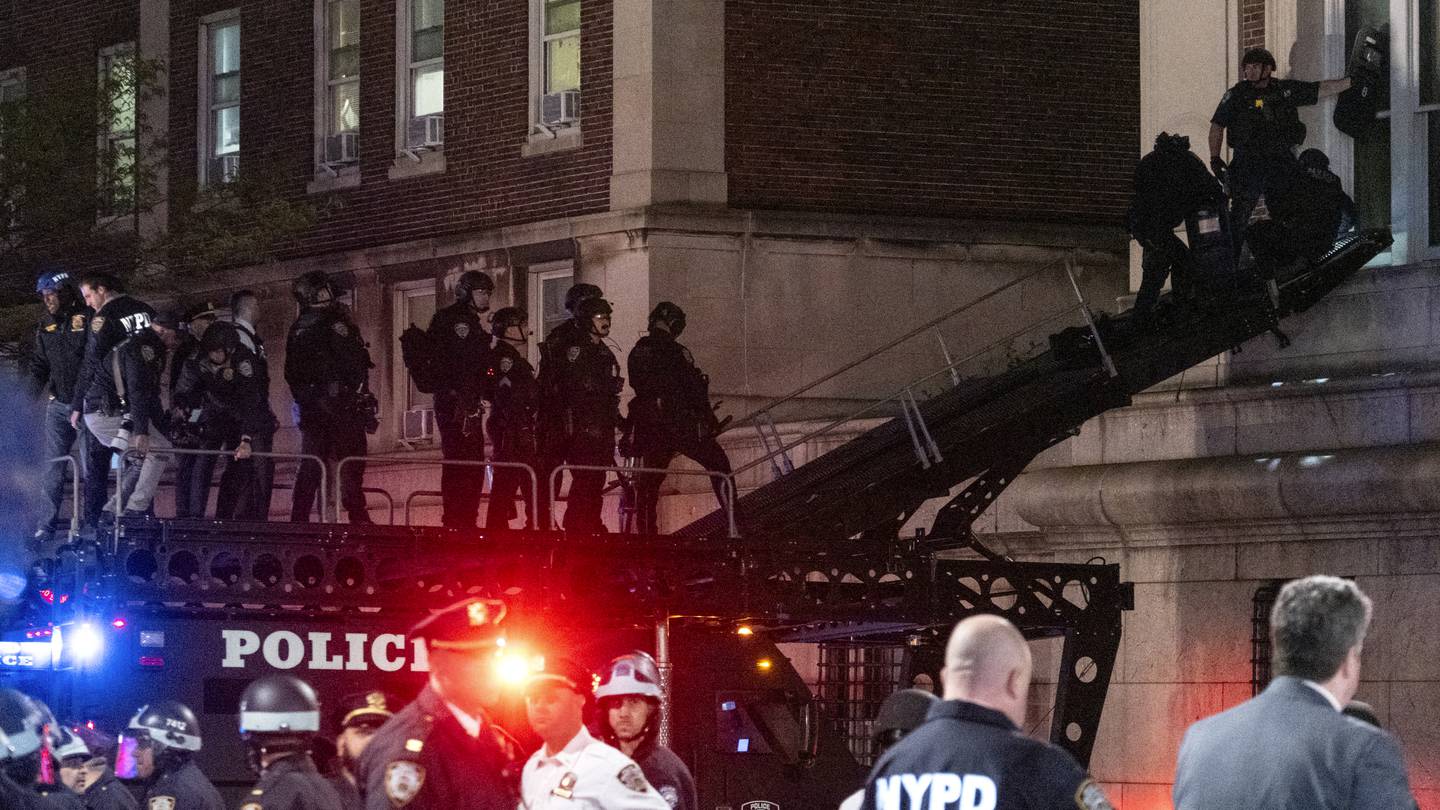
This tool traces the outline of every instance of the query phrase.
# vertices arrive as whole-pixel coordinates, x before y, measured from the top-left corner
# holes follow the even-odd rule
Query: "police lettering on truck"
[[[262,663],[274,669],[287,670],[299,668],[320,671],[396,671],[429,672],[427,653],[422,639],[407,640],[402,634],[337,633],[314,631],[304,633],[282,630],[264,634],[242,629],[221,630],[224,647],[223,668],[246,669]]]

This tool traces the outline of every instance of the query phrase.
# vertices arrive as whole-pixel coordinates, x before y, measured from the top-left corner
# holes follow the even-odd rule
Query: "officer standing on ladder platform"
[[[673,810],[699,810],[694,779],[687,767],[671,750],[660,744],[661,696],[659,670],[654,660],[645,652],[636,651],[616,658],[609,664],[595,693],[600,712],[599,723],[601,739],[636,761],[650,783]]]
[[[515,307],[506,307],[496,312],[492,319],[494,342],[486,375],[487,398],[493,403],[487,429],[496,461],[523,463],[537,467],[539,390],[534,369],[524,355],[528,339],[527,319],[523,311]],[[527,507],[536,507],[532,483],[524,471],[516,468],[497,468],[494,473],[485,525],[489,529],[506,528],[514,517],[516,495],[522,497]],[[539,486],[545,486],[545,482],[537,480]],[[540,526],[527,526],[534,531]]]
[[[251,290],[240,290],[230,297],[232,320],[214,325],[205,343],[212,352],[215,346],[224,347],[226,359],[235,373],[234,399],[232,403],[238,414],[240,432],[236,441],[234,458],[227,463],[219,484],[216,515],[218,519],[265,521],[269,519],[273,480],[273,463],[271,459],[253,457],[252,452],[272,452],[274,434],[279,424],[269,404],[270,372],[264,343],[255,330],[255,322],[260,313],[258,296]]]
[[[615,465],[616,431],[619,421],[619,396],[624,382],[617,359],[605,342],[610,332],[612,308],[607,300],[596,298],[583,300],[577,307],[577,320],[588,329],[584,340],[572,343],[564,351],[556,377],[561,413],[556,429],[562,432],[556,446],[563,448],[563,461],[574,465],[611,466]],[[603,533],[606,529],[601,518],[606,473],[602,471],[572,471],[564,524],[565,531]]]
[[[138,744],[136,748],[137,778],[146,784],[145,803],[146,810],[223,810],[224,804],[219,793],[194,762],[192,756],[202,748],[201,730],[196,716],[190,708],[177,702],[168,701],[142,706],[130,722],[128,729],[136,737]]]
[[[260,780],[247,796],[240,810],[343,810],[340,797],[332,786],[320,775],[310,754],[311,744],[320,727],[320,706],[314,689],[304,681],[289,675],[271,675],[252,682],[241,695],[239,710],[239,729],[247,747],[251,768],[260,775]]]
[[[490,346],[490,336],[485,329],[480,316],[488,310],[495,284],[487,274],[472,269],[461,274],[455,286],[455,302],[435,313],[427,330],[432,342],[431,349],[440,365],[434,402],[443,460],[484,461],[485,440],[482,394]],[[485,474],[484,467],[443,466],[441,471],[442,523],[447,528],[475,529]]]
[[[377,429],[378,402],[368,388],[368,371],[372,366],[367,346],[347,307],[336,300],[336,287],[323,271],[307,272],[295,281],[292,291],[302,311],[291,327],[287,340],[285,376],[299,409],[299,425],[302,436],[301,453],[320,457],[330,464],[350,456],[364,456],[367,450],[366,434]],[[352,524],[371,524],[362,489],[364,462],[351,462],[338,472],[341,503]],[[322,474],[313,461],[303,460],[294,485],[291,522],[309,522]]]
[[[564,408],[559,387],[559,375],[565,364],[569,347],[588,341],[589,326],[581,321],[577,309],[583,301],[603,298],[603,290],[592,284],[580,283],[571,286],[565,295],[564,306],[571,317],[552,329],[540,345],[540,357],[538,379],[541,395],[539,402],[539,465],[536,470],[540,486],[541,515],[551,514],[548,482],[551,471],[563,461],[565,449]],[[542,528],[549,525],[542,517]]]
[[[189,309],[170,370],[170,421],[168,435],[174,446],[185,449],[218,450],[231,431],[223,416],[206,413],[203,392],[198,389],[201,381],[203,355],[200,343],[215,324],[217,316],[216,308],[212,303],[206,302]],[[176,459],[174,497],[176,518],[205,518],[216,456],[185,454]]]

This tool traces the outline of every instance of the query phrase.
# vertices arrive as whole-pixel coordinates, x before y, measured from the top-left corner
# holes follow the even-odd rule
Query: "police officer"
[[[50,810],[55,806],[36,793],[32,787],[40,774],[42,751],[44,744],[44,720],[41,712],[29,697],[14,689],[0,687],[0,807],[17,810]]]
[[[538,381],[541,393],[539,412],[540,467],[536,469],[539,480],[542,515],[550,515],[550,506],[549,475],[564,459],[567,434],[565,427],[565,415],[559,383],[561,370],[566,365],[568,350],[572,345],[588,342],[590,327],[578,316],[578,307],[586,300],[603,298],[603,292],[597,285],[578,282],[566,291],[564,306],[570,317],[552,329],[539,346],[540,354]]]
[[[310,754],[311,745],[320,728],[320,708],[318,698],[309,684],[290,675],[271,675],[252,682],[241,695],[239,717],[240,734],[247,747],[251,766],[261,777],[247,797],[240,810],[342,810],[341,799],[332,786],[320,775]]]
[[[43,428],[46,467],[41,479],[41,489],[47,505],[35,529],[33,543],[37,548],[50,540],[55,523],[59,517],[67,471],[64,463],[49,464],[49,459],[70,455],[72,446],[79,440],[75,455],[84,484],[83,493],[75,492],[72,497],[83,498],[81,517],[83,526],[94,527],[104,505],[110,450],[93,440],[88,430],[77,430],[71,423],[69,414],[85,393],[75,388],[89,333],[90,312],[76,292],[70,274],[60,269],[49,269],[39,277],[35,288],[45,307],[38,322],[28,368],[32,392],[47,399]],[[80,533],[82,525],[71,529]]]
[[[472,269],[461,274],[455,286],[455,302],[435,312],[428,329],[436,356],[444,358],[446,372],[435,392],[435,415],[440,434],[442,459],[475,462],[484,461],[485,439],[482,399],[491,338],[484,328],[480,315],[488,310],[495,284],[487,274]],[[484,467],[441,466],[442,524],[448,528],[475,529],[484,481]]]
[[[336,288],[322,270],[301,275],[291,289],[302,310],[298,319],[291,326],[287,341],[285,376],[299,409],[303,454],[318,456],[330,464],[346,457],[366,455],[368,431],[375,429],[375,401],[368,388],[368,371],[372,366],[367,346],[347,308],[336,300]],[[340,471],[340,497],[351,523],[371,524],[362,487],[364,464],[351,462]],[[303,461],[294,486],[291,522],[309,522],[322,473],[312,461]]]
[[[1340,179],[1330,171],[1328,158],[1320,149],[1306,149],[1289,170],[1276,173],[1268,183],[1265,196],[1268,219],[1254,223],[1247,234],[1252,251],[1265,277],[1274,278],[1279,270],[1299,260],[1315,260],[1331,249],[1339,232],[1354,226],[1355,205],[1342,189]]]
[[[901,739],[923,723],[929,710],[940,701],[933,693],[921,689],[911,688],[894,692],[882,702],[871,728],[872,750],[876,759]],[[837,810],[861,810],[865,793],[861,788],[843,801]]]
[[[669,749],[659,744],[660,704],[662,695],[658,667],[649,655],[640,650],[612,659],[594,693],[600,709],[599,725],[601,739],[633,759],[641,768],[647,780],[673,810],[699,810],[693,777],[682,761]]]
[[[328,780],[341,799],[342,806],[348,810],[360,810],[364,805],[355,771],[358,761],[380,727],[392,717],[394,701],[382,691],[372,691],[347,696],[342,699],[338,722],[339,732],[336,739],[335,771]]]
[[[269,519],[273,480],[273,461],[267,457],[254,457],[252,453],[271,453],[278,422],[270,406],[270,376],[265,344],[258,334],[255,325],[260,315],[259,298],[252,290],[239,290],[230,299],[231,321],[216,323],[206,348],[223,347],[226,361],[235,372],[232,407],[238,414],[234,458],[227,463],[220,480],[216,515],[218,519],[236,519],[261,522]]]
[[[126,294],[123,283],[113,274],[98,271],[84,273],[80,279],[80,293],[93,314],[89,323],[90,332],[82,362],[75,381],[77,400],[72,402],[71,425],[78,428],[83,408],[83,398],[89,396],[92,384],[111,350],[126,338],[140,333],[148,327],[155,312],[150,306]]]
[[[234,457],[226,463],[217,500],[216,519],[227,520],[237,518],[243,488],[255,474],[252,452],[269,450],[277,422],[269,406],[264,369],[257,363],[255,355],[247,351],[237,338],[238,333],[227,324],[218,324],[208,332],[202,344],[202,357],[196,365],[194,388],[200,393],[204,425],[215,430],[219,445],[234,450]],[[247,520],[264,517],[246,513]]]
[[[534,369],[524,355],[528,339],[527,319],[523,311],[515,307],[506,307],[496,312],[492,319],[494,342],[485,376],[487,381],[487,397],[493,405],[487,424],[487,430],[493,449],[495,461],[537,465],[539,388]],[[529,477],[521,469],[500,467],[494,471],[486,520],[486,528],[505,528],[515,516],[515,498],[520,494],[528,507],[536,507]],[[544,486],[538,479],[533,485]]]
[[[222,810],[224,804],[219,793],[193,761],[193,755],[202,748],[202,735],[196,715],[186,706],[177,702],[165,701],[143,705],[129,722],[128,729],[137,739],[136,756],[137,778],[146,784],[144,803],[147,810]]]
[[[588,329],[584,340],[574,342],[566,348],[556,374],[561,419],[552,427],[561,432],[556,446],[563,448],[563,461],[576,465],[614,466],[619,397],[623,382],[615,355],[605,343],[611,327],[612,306],[605,299],[586,299],[577,306],[577,319]],[[572,471],[564,525],[566,531],[604,533],[606,529],[601,519],[602,497],[606,475],[604,471]]]
[[[170,429],[168,435],[174,445],[183,449],[218,450],[222,445],[222,437],[233,433],[232,426],[209,420],[203,409],[204,401],[203,392],[199,390],[203,357],[201,346],[204,337],[216,321],[218,313],[214,303],[204,302],[191,307],[188,311],[171,366],[170,389]],[[201,519],[205,516],[216,456],[186,455],[177,456],[175,478],[175,514],[177,518]]]
[[[165,416],[161,401],[161,378],[168,354],[178,343],[178,314],[169,311],[147,315],[147,327],[124,339],[106,354],[106,359],[99,366],[85,401],[85,425],[98,441],[122,453],[131,448],[142,457],[139,476],[124,505],[124,516],[141,516],[149,512],[167,461],[166,455],[146,452],[151,449],[162,450],[172,446],[160,428]]]
[[[640,338],[627,359],[627,370],[636,395],[629,404],[629,426],[633,433],[633,447],[626,448],[641,458],[643,467],[665,470],[677,453],[689,457],[711,472],[731,473],[730,461],[716,439],[720,429],[710,402],[708,377],[697,368],[689,350],[677,340],[686,327],[685,313],[677,304],[662,300],[650,314],[648,334]],[[664,475],[641,473],[636,482],[638,527],[641,534],[657,534],[657,506]],[[721,509],[726,508],[728,493],[723,479],[710,479]]]
[[[557,810],[575,808],[594,810],[668,810],[669,805],[649,783],[640,767],[622,752],[594,738],[585,727],[585,715],[592,697],[592,673],[564,658],[545,658],[543,667],[528,678],[525,690],[527,720],[544,743],[525,764],[522,779],[523,806],[529,810]]]
[[[1167,277],[1173,276],[1176,295],[1189,296],[1194,282],[1184,274],[1189,249],[1174,232],[1186,219],[1205,206],[1223,205],[1223,190],[1190,149],[1189,138],[1162,132],[1155,140],[1154,149],[1138,163],[1135,174],[1134,193],[1127,217],[1129,231],[1142,248],[1142,281],[1134,303],[1134,315],[1143,321],[1151,315]]]
[[[409,631],[408,638],[423,640],[429,653],[430,681],[414,700],[382,726],[361,755],[356,772],[367,810],[391,810],[402,806],[414,810],[514,810],[518,796],[515,777],[516,750],[512,740],[491,720],[490,713],[500,700],[500,687],[494,663],[504,635],[502,624],[507,609],[502,601],[476,598],[466,600],[423,619]]]
[[[889,749],[876,763],[867,782],[863,807],[867,810],[921,810],[952,805],[1010,810],[1031,809],[1108,810],[1111,806],[1101,790],[1069,754],[1059,747],[1029,738],[1022,733],[1032,666],[1030,650],[1021,633],[1002,616],[978,615],[959,622],[948,640],[943,671],[944,701],[931,708],[924,723]]]
[[[1352,81],[1348,78],[1309,82],[1273,78],[1276,62],[1272,54],[1264,48],[1251,48],[1243,54],[1240,67],[1242,80],[1225,93],[1212,116],[1209,137],[1210,165],[1216,177],[1228,183],[1232,201],[1231,221],[1237,255],[1250,215],[1274,172],[1287,170],[1293,161],[1294,149],[1304,142],[1305,129],[1298,116],[1298,107],[1312,105],[1322,98],[1339,94],[1350,87]],[[1222,146],[1227,137],[1233,155],[1228,168],[1221,156]]]
[[[64,736],[68,737],[55,748],[61,781],[79,796],[86,810],[136,810],[138,803],[132,794],[116,777],[107,755],[113,747],[114,742],[91,730],[64,728]],[[88,743],[82,735],[90,737]]]

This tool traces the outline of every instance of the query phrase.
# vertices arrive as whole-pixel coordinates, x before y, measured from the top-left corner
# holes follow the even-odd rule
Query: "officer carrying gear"
[[[183,704],[171,700],[142,706],[130,721],[127,729],[136,737],[137,778],[147,783],[144,802],[147,810],[223,810],[224,804],[219,793],[191,759],[202,747],[201,729],[194,713]]]
[[[124,506],[126,517],[148,514],[167,462],[166,455],[146,452],[151,449],[163,450],[172,446],[160,428],[165,416],[161,401],[161,378],[168,354],[178,343],[179,316],[175,312],[150,313],[145,328],[123,340],[107,353],[105,362],[100,365],[85,401],[85,423],[98,441],[120,452],[132,449],[142,456],[139,477]]]
[[[43,714],[29,697],[14,689],[0,687],[0,807],[22,810],[48,810],[54,805],[33,791],[33,787],[40,773],[42,752],[45,743]]]
[[[187,309],[184,325],[171,365],[170,393],[170,422],[168,436],[176,447],[188,449],[218,450],[233,431],[229,423],[219,415],[205,414],[203,392],[198,390],[202,374],[202,340],[216,322],[217,308],[212,302],[204,302]],[[179,455],[176,462],[175,483],[176,518],[202,519],[205,515],[216,456]]]
[[[70,274],[62,269],[52,268],[40,275],[35,288],[45,307],[37,325],[28,367],[32,394],[47,398],[43,426],[45,460],[70,455],[73,446],[84,484],[83,492],[74,492],[73,497],[82,499],[81,514],[82,525],[94,527],[104,506],[110,450],[94,440],[88,430],[77,430],[69,421],[73,405],[81,401],[84,391],[76,391],[76,382],[84,355],[89,331],[90,312],[76,292]],[[53,528],[59,517],[68,470],[63,463],[47,464],[41,477],[41,489],[46,505],[37,523],[33,543],[37,548],[51,539]],[[71,531],[80,532],[83,526],[73,526]]]
[[[527,318],[520,308],[507,307],[495,312],[491,324],[495,340],[486,372],[486,396],[493,405],[486,428],[493,448],[495,461],[524,463],[536,467],[538,455],[538,411],[539,389],[535,371],[524,355],[528,339]],[[505,528],[515,516],[515,500],[518,493],[528,507],[536,507],[529,478],[521,469],[500,467],[494,471],[486,520],[486,528]]]
[[[500,701],[500,688],[495,665],[504,635],[505,604],[498,600],[470,598],[424,618],[406,636],[424,641],[429,655],[430,681],[415,700],[384,724],[362,753],[356,772],[367,810],[514,810],[518,799],[515,762],[518,751],[509,736],[491,721],[489,713]]]
[[[358,761],[380,727],[394,715],[392,707],[397,706],[393,699],[381,691],[370,691],[346,696],[342,699],[336,725],[339,729],[335,742],[336,750],[335,771],[328,781],[340,797],[342,805],[347,810],[360,810],[364,805],[355,771]]]
[[[1185,271],[1189,254],[1186,244],[1175,233],[1175,229],[1201,208],[1224,205],[1224,191],[1189,148],[1189,138],[1162,132],[1155,140],[1154,150],[1139,161],[1135,172],[1134,193],[1127,217],[1129,231],[1142,248],[1142,281],[1135,300],[1134,311],[1137,318],[1145,319],[1151,314],[1167,277],[1172,277],[1177,296],[1191,297],[1196,280],[1188,278]]]
[[[699,810],[693,776],[681,760],[669,749],[659,744],[660,703],[662,695],[658,666],[646,652],[635,651],[612,659],[594,693],[600,709],[599,724],[601,739],[633,759],[641,768],[647,780],[673,810]]]
[[[551,427],[560,432],[553,446],[561,448],[563,461],[576,465],[614,466],[619,397],[624,381],[614,354],[604,342],[610,331],[612,308],[606,299],[586,299],[577,306],[577,320],[588,329],[584,340],[575,342],[566,348],[556,373],[555,385],[558,391],[560,411],[558,422]],[[601,471],[572,471],[564,525],[566,531],[601,533],[607,531],[601,519],[606,472]]]
[[[1308,149],[1303,152],[1291,169],[1274,175],[1266,187],[1265,196],[1268,218],[1251,225],[1247,237],[1262,276],[1272,280],[1284,269],[1301,260],[1314,261],[1331,249],[1338,234],[1353,227],[1355,220],[1355,205],[1342,189],[1340,179],[1329,170],[1329,158],[1320,149]]]
[[[242,692],[239,715],[240,734],[246,744],[252,767],[260,776],[260,780],[247,796],[240,810],[342,810],[341,799],[329,782],[320,775],[310,754],[313,739],[320,729],[320,706],[315,691],[308,683],[289,675],[272,675],[255,680]]]
[[[368,389],[368,371],[372,366],[367,346],[348,309],[336,300],[334,285],[322,270],[304,273],[293,285],[293,294],[303,310],[288,332],[285,377],[300,411],[301,453],[317,456],[331,464],[345,457],[366,455],[368,431],[375,429],[375,399]],[[340,472],[340,498],[351,523],[371,524],[362,489],[364,463],[347,463]],[[293,492],[291,522],[309,522],[322,473],[313,461],[302,461]]]
[[[630,401],[628,416],[634,439],[627,455],[639,455],[645,468],[666,469],[677,453],[692,459],[709,471],[729,474],[731,468],[728,457],[716,440],[721,428],[709,399],[709,378],[696,367],[692,353],[677,340],[687,324],[683,309],[668,301],[661,301],[649,315],[649,334],[640,338],[627,359],[627,370],[636,396]],[[657,534],[657,507],[664,474],[639,473],[636,482],[638,526],[640,534]],[[726,508],[727,492],[722,478],[710,480],[721,509]]]
[[[566,434],[564,410],[559,383],[559,374],[566,362],[570,346],[588,342],[590,328],[578,317],[578,307],[583,301],[604,298],[601,289],[593,284],[579,283],[571,286],[566,292],[564,306],[571,317],[552,329],[539,346],[540,356],[538,379],[541,393],[539,416],[540,465],[537,469],[541,492],[541,514],[550,514],[549,489],[548,483],[550,474],[564,459]]]
[[[488,310],[494,283],[486,273],[472,270],[461,274],[455,287],[455,302],[435,312],[429,326],[430,350],[442,362],[445,369],[434,392],[435,415],[440,434],[442,459],[478,462],[484,460],[485,438],[483,419],[483,394],[491,340],[479,316]],[[468,466],[441,466],[442,524],[448,528],[475,529],[485,474],[484,468]]]
[[[220,388],[229,394],[222,397],[232,414],[236,432],[231,443],[235,450],[234,457],[227,462],[219,483],[216,518],[262,522],[269,519],[274,465],[271,459],[253,457],[252,453],[269,453],[273,447],[273,439],[278,423],[269,403],[270,376],[265,344],[254,329],[260,313],[258,296],[248,289],[233,293],[230,300],[231,321],[218,323],[206,334],[206,356],[219,370]],[[225,380],[224,365],[234,371],[233,380]],[[223,350],[223,360],[219,360],[216,346]]]

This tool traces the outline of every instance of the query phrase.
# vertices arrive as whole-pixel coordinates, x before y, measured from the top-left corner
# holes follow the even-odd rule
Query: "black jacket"
[[[533,458],[536,449],[538,423],[539,387],[533,367],[512,345],[503,341],[497,341],[486,370],[486,396],[494,405],[487,423],[487,432],[494,448],[494,459],[523,461]]]
[[[632,758],[641,768],[647,780],[667,802],[673,810],[699,810],[695,785],[692,774],[681,760],[669,749],[659,745],[652,738],[637,748]]]
[[[636,395],[629,405],[629,415],[635,427],[637,443],[642,452],[669,447],[699,438],[711,417],[707,379],[697,367],[689,350],[666,333],[655,332],[640,339],[627,357],[627,372]]]
[[[153,803],[155,799],[172,799],[167,803],[175,810],[225,810],[224,803],[218,791],[192,761],[162,775],[146,790],[145,807],[152,808],[160,806]]]
[[[391,810],[402,805],[409,810],[514,810],[518,802],[518,773],[517,753],[487,722],[478,738],[472,738],[461,726],[441,697],[428,686],[407,706],[389,720],[377,731],[358,762],[356,772],[368,810]]]
[[[89,334],[83,360],[75,382],[75,398],[72,402],[72,410],[79,411],[83,401],[88,403],[99,372],[110,351],[128,337],[148,331],[154,311],[149,305],[127,295],[120,295],[107,303],[90,319]]]
[[[154,330],[147,328],[135,336],[123,341],[108,353],[106,361],[99,365],[94,382],[85,401],[85,411],[113,414],[128,414],[133,422],[132,432],[137,435],[150,433],[152,425],[158,425],[164,417],[161,401],[161,379],[166,357],[166,347]],[[118,368],[125,395],[122,400],[115,372]]]
[[[34,395],[47,394],[68,406],[74,399],[75,385],[83,360],[88,337],[89,309],[81,305],[75,305],[67,309],[61,309],[54,317],[45,311],[38,322],[29,364],[29,374]]]
[[[328,400],[352,396],[368,383],[368,369],[372,366],[367,347],[347,309],[340,304],[306,309],[292,325],[287,338],[285,376],[295,401],[301,405],[303,419],[307,410],[320,407]]]
[[[243,801],[242,810],[344,810],[341,799],[333,787],[319,772],[309,754],[296,754],[273,762],[264,771],[259,781]]]
[[[457,301],[437,311],[431,321],[428,330],[436,356],[440,358],[446,371],[442,383],[435,391],[437,411],[458,407],[469,411],[478,406],[484,390],[484,374],[489,362],[491,340],[477,312],[466,302]]]
[[[82,801],[80,796],[67,787],[56,785],[42,785],[38,784],[34,786],[36,794],[41,797],[46,807],[56,810],[85,810],[85,806]]]
[[[966,701],[945,701],[930,708],[925,722],[884,753],[875,765],[865,787],[864,809],[925,810],[939,794],[951,797],[946,805],[959,802],[962,792],[995,797],[983,806],[1007,810],[1107,810],[1111,806],[1081,766],[1064,749],[1026,737],[1004,714]],[[909,787],[924,784],[917,796],[905,789]]]
[[[80,797],[87,810],[137,810],[138,804],[130,790],[117,778],[113,772],[107,769],[104,775],[94,783],[89,785]]]

